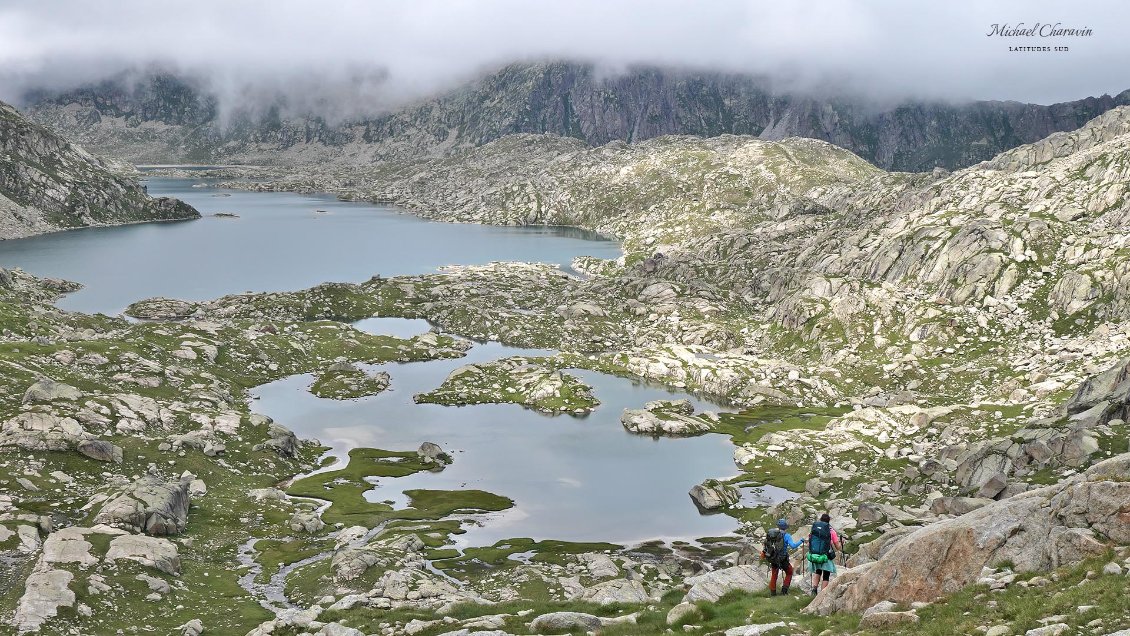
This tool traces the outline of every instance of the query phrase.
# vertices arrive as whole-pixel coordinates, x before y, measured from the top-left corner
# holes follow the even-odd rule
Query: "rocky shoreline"
[[[148,196],[143,187],[139,185],[128,167],[90,154],[48,130],[29,121],[8,105],[0,102],[0,240],[19,238],[80,227],[130,224],[153,221],[187,220],[201,218],[196,210],[179,200],[167,198],[155,199]]]

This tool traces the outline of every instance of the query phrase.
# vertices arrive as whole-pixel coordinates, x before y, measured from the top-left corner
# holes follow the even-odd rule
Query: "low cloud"
[[[636,2],[492,0],[318,3],[289,0],[239,2],[201,1],[175,4],[126,0],[108,5],[77,0],[28,3],[0,1],[0,99],[14,101],[31,88],[64,89],[131,70],[159,67],[205,79],[228,106],[280,92],[295,106],[334,114],[335,109],[378,111],[454,86],[486,71],[513,61],[565,59],[596,63],[608,73],[640,64],[767,75],[779,90],[834,92],[884,101],[907,99],[1005,99],[1050,103],[1130,89],[1130,5],[1112,0],[1067,3],[1060,0],[1015,0],[909,3],[902,0],[867,0],[706,2],[654,0]],[[1093,29],[1091,37],[1029,38],[987,37],[993,24],[1061,23],[1066,27]],[[1065,46],[1070,52],[1009,52],[1009,46]]]

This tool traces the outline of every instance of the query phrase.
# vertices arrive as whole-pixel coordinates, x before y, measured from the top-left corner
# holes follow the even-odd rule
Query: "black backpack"
[[[767,533],[763,549],[763,553],[767,561],[773,566],[781,568],[786,567],[788,560],[788,554],[784,540],[784,533],[778,528],[771,528]]]
[[[835,558],[835,552],[832,545],[831,536],[831,527],[827,522],[817,521],[812,525],[809,540],[809,553],[816,555],[826,555],[830,561]]]

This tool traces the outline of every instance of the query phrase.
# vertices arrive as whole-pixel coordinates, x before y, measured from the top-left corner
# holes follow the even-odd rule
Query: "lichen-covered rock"
[[[119,535],[111,540],[105,559],[109,561],[124,560],[130,560],[172,575],[180,574],[181,567],[177,545],[166,539],[144,535],[130,535]]]
[[[316,512],[308,511],[297,511],[290,517],[289,523],[290,529],[296,532],[313,533],[318,531],[325,527],[325,524]]]
[[[543,614],[535,618],[530,624],[530,628],[536,633],[557,634],[571,632],[575,630],[580,630],[588,632],[599,630],[602,625],[600,618],[587,613],[561,611]]]
[[[707,480],[706,482],[693,486],[689,492],[691,498],[700,509],[708,511],[714,511],[734,504],[740,501],[741,495],[739,490],[733,486],[713,480]]]
[[[70,385],[52,380],[47,377],[38,381],[27,389],[22,399],[23,403],[44,403],[62,400],[69,401],[74,401],[82,398],[82,393],[76,388]]]
[[[936,514],[963,515],[993,502],[991,499],[982,498],[960,497],[940,497],[931,502],[930,511]]]
[[[76,600],[76,594],[68,587],[75,576],[69,571],[57,569],[47,569],[33,572],[26,580],[24,584],[25,591],[18,604],[14,619],[15,628],[21,633],[38,632],[47,620],[56,616],[60,607],[73,607]]]
[[[1103,372],[1087,378],[1064,405],[1064,411],[1071,416],[1099,407],[1101,415],[1096,418],[1095,424],[1104,424],[1113,419],[1130,420],[1130,359],[1126,359]]]
[[[198,308],[199,304],[176,299],[157,297],[135,302],[128,307],[125,313],[132,317],[145,320],[160,320],[167,321],[188,319]]]
[[[268,440],[255,446],[253,450],[271,450],[283,457],[294,458],[298,448],[298,440],[294,433],[285,427],[278,424],[268,419],[267,428]]]
[[[438,468],[442,468],[448,465],[452,462],[452,458],[450,454],[446,453],[441,446],[432,442],[423,442],[417,450],[417,456],[424,462],[433,465]]]
[[[653,408],[643,409],[625,409],[621,416],[620,421],[626,430],[635,433],[657,436],[665,435],[676,436],[691,436],[711,431],[712,427],[710,423],[702,419],[689,416],[679,409]]]
[[[119,447],[104,440],[86,439],[79,442],[75,448],[84,455],[98,461],[116,463],[120,464],[123,460],[123,450]]]
[[[578,562],[584,565],[594,579],[605,579],[621,575],[621,569],[609,555],[601,553],[583,553],[576,556]]]
[[[0,427],[0,446],[13,446],[30,450],[45,450],[58,451],[67,450],[82,441],[92,438],[75,419],[38,411],[25,411],[6,421]]]
[[[188,492],[190,480],[168,482],[154,476],[146,475],[131,484],[120,494],[105,504],[95,518],[95,522],[153,535],[174,535],[183,532],[186,526],[190,499]]]
[[[692,602],[705,601],[714,602],[729,592],[738,590],[750,593],[755,593],[767,589],[768,583],[759,570],[760,565],[739,565],[731,567],[712,571],[688,578],[684,581],[689,588],[683,599],[684,602]]]
[[[640,581],[623,579],[615,579],[599,583],[585,589],[580,596],[580,600],[591,602],[603,605],[612,604],[636,604],[648,602],[651,598]]]
[[[842,572],[804,611],[822,614],[840,611],[861,611],[883,600],[900,602],[931,601],[976,581],[983,567],[1007,560],[1019,571],[1045,571],[1105,552],[1107,541],[1130,544],[1130,482],[1124,479],[1130,472],[1130,453],[1094,465],[1083,474],[1056,485],[1033,490],[987,505],[962,516],[930,524],[900,537],[877,560]]]

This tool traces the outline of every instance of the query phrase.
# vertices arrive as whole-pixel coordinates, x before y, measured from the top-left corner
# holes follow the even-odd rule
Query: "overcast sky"
[[[524,59],[564,58],[597,62],[611,69],[642,63],[767,74],[794,88],[838,86],[875,98],[1009,99],[1047,103],[1130,89],[1130,3],[1117,0],[911,0],[695,1],[530,0],[406,1],[195,0],[191,2],[52,0],[0,0],[0,99],[15,100],[27,87],[65,87],[152,63],[205,75],[230,91],[249,81],[285,86],[303,94],[323,83],[335,84],[345,98],[376,103],[403,100],[446,88],[494,66]],[[992,23],[1027,24],[1060,22],[1067,27],[1093,29],[1091,38],[987,38]],[[1008,46],[1070,46],[1070,52],[1008,52]]]

